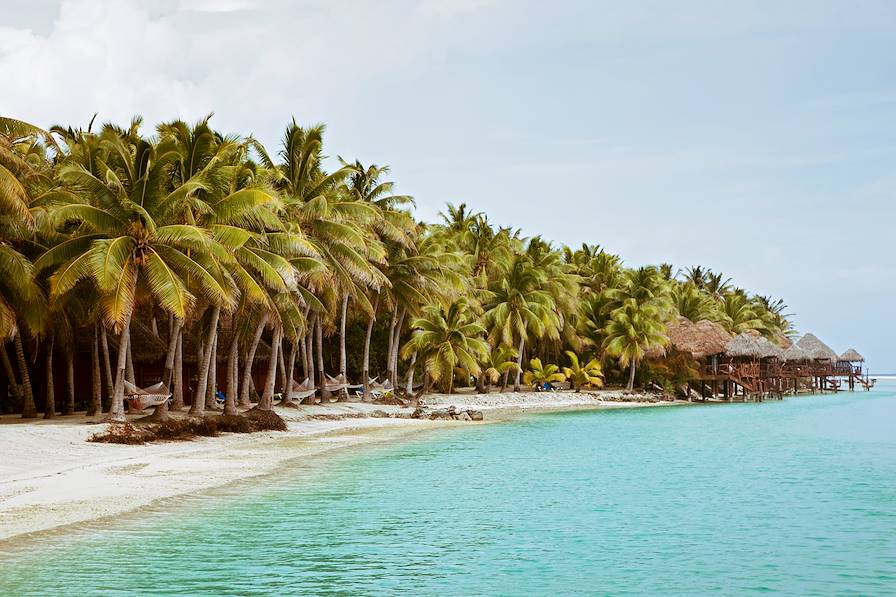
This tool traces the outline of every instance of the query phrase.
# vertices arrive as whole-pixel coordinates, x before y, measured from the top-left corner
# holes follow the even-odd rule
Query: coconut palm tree
[[[571,351],[565,351],[570,361],[570,365],[563,368],[563,372],[567,379],[570,380],[575,391],[579,392],[582,386],[588,386],[598,388],[603,387],[603,377],[602,368],[598,359],[593,358],[586,363],[582,364],[577,354]]]
[[[139,290],[144,287],[161,308],[178,318],[184,318],[196,299],[187,284],[198,290],[215,310],[233,303],[232,282],[221,278],[211,265],[229,259],[229,254],[201,227],[180,222],[198,190],[208,188],[203,172],[170,190],[167,175],[179,156],[174,142],[164,139],[154,144],[138,136],[139,119],[135,119],[127,132],[107,124],[102,130],[100,143],[105,159],[99,164],[90,164],[97,172],[75,159],[61,167],[60,176],[85,202],[59,206],[51,214],[57,227],[73,228],[72,238],[55,246],[42,255],[35,264],[38,270],[54,268],[50,283],[51,297],[64,296],[83,279],[91,279],[100,294],[105,325],[121,335],[110,419],[124,421],[123,386],[130,335],[130,327]]]
[[[502,344],[492,349],[489,353],[487,358],[483,364],[484,368],[482,372],[482,376],[485,382],[484,387],[485,393],[489,393],[492,385],[498,382],[498,380],[506,376],[511,372],[515,372],[518,367],[516,350],[511,347]]]
[[[475,320],[465,299],[460,299],[450,304],[447,308],[440,305],[429,305],[423,309],[423,315],[413,320],[411,324],[413,330],[411,338],[401,349],[402,355],[406,358],[415,353],[418,359],[423,361],[425,373],[448,393],[452,393],[455,370],[459,368],[475,376],[481,373],[480,363],[488,353],[488,345],[481,337],[484,333],[484,328]]]
[[[543,365],[539,358],[534,358],[530,360],[530,369],[524,373],[524,382],[527,386],[541,388],[546,384],[551,384],[555,382],[563,383],[567,377],[561,372],[557,364],[551,364]]]
[[[633,388],[636,369],[646,352],[655,347],[661,347],[668,343],[668,338],[665,334],[664,316],[654,304],[638,304],[634,299],[628,299],[614,312],[604,331],[605,338],[603,348],[609,356],[617,358],[620,366],[630,368],[627,388],[630,392]]]
[[[494,346],[501,343],[518,346],[518,368],[514,385],[514,391],[519,392],[523,355],[527,341],[534,338],[547,337],[553,339],[559,338],[560,321],[554,309],[555,305],[554,297],[545,287],[547,280],[544,272],[533,267],[529,257],[525,255],[516,255],[507,274],[491,284],[484,302],[484,320],[489,330],[489,340]]]

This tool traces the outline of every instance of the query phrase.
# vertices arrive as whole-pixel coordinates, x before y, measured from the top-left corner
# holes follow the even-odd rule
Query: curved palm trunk
[[[73,350],[68,350],[66,353],[66,366],[67,394],[66,401],[63,406],[62,413],[64,415],[69,415],[74,412],[75,404],[75,390],[74,367],[74,355]]]
[[[105,368],[106,393],[109,403],[108,408],[111,408],[111,402],[114,396],[114,385],[108,341],[105,325],[100,324],[100,336]],[[107,411],[106,406],[102,410]]]
[[[205,403],[205,394],[213,352],[213,346],[217,332],[217,328],[220,311],[220,307],[216,306],[213,308],[205,343],[207,348],[204,352],[202,361],[200,364],[197,388],[189,414],[193,416],[203,416]]]
[[[16,401],[20,403],[23,397],[21,387],[18,383],[4,343],[4,344],[0,345],[0,361],[2,361],[2,365],[9,384],[10,389]]]
[[[241,407],[248,408],[251,406],[250,391],[251,378],[255,355],[263,333],[270,315],[264,314],[258,324],[255,331],[246,357],[246,361],[244,365],[243,376],[240,392],[239,403]]]
[[[502,378],[501,393],[504,393],[506,391],[509,381],[509,370],[507,370],[503,373]]]
[[[228,373],[227,382],[227,389],[225,394],[224,415],[238,415],[237,404],[237,389],[239,350],[239,343],[240,335],[237,327],[234,325],[234,331],[229,351],[227,369]]]
[[[277,349],[278,378],[280,385],[275,387],[275,392],[279,386],[281,393],[285,390],[286,366],[283,348],[283,344],[282,333],[280,343]]]
[[[182,326],[177,334],[177,345],[175,354],[173,376],[173,392],[171,408],[176,410],[180,410],[184,408],[183,389],[183,329]]]
[[[376,319],[376,313],[381,295],[378,292],[373,307],[373,312],[368,322],[366,332],[364,349],[362,367],[362,380],[363,388],[362,401],[369,401],[369,367],[370,347],[373,329]]]
[[[630,373],[627,388],[628,391],[632,391],[634,385],[636,365],[634,359],[632,359],[630,365]]]
[[[50,336],[45,356],[46,360],[45,371],[47,376],[46,391],[46,402],[45,406],[44,419],[50,419],[55,417],[55,394],[53,364],[54,336]]]
[[[391,380],[393,387],[398,388],[398,362],[400,339],[404,321],[407,313],[407,308],[403,307],[399,316],[395,330],[395,335],[394,340],[392,343],[392,353],[390,356],[390,360]]]
[[[326,404],[330,402],[331,395],[326,386],[326,377],[324,368],[323,349],[323,342],[322,325],[319,314],[315,320],[315,333],[317,357],[317,361],[321,398],[321,404]]]
[[[413,381],[415,366],[417,358],[417,352],[415,351],[412,355],[410,363],[409,368],[406,385],[406,394],[410,397],[413,393]]]
[[[129,311],[125,318],[120,337],[114,390],[110,407],[109,420],[113,422],[125,422],[126,418],[124,408],[124,383],[127,365],[127,357],[130,341],[130,324],[132,315]]]
[[[20,332],[14,336],[14,344],[16,356],[22,382],[23,406],[22,418],[35,418],[37,414],[33,393],[22,341]]]
[[[272,410],[273,396],[276,383],[278,354],[283,334],[282,325],[277,325],[274,332],[274,336],[272,344],[272,352],[268,364],[268,368],[265,386],[257,407],[260,410]]]
[[[523,353],[525,345],[525,339],[521,338],[518,351],[519,349],[517,360],[517,369],[515,375],[514,389],[512,390],[515,392],[520,392],[520,382],[522,370]]]

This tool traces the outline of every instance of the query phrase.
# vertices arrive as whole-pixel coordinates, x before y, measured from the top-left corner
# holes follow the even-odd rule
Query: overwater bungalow
[[[702,398],[721,398],[725,400],[759,400],[771,397],[780,398],[785,394],[803,391],[838,391],[844,379],[853,391],[857,382],[868,390],[875,383],[863,373],[863,357],[853,348],[839,356],[815,335],[808,333],[794,343],[782,338],[775,342],[754,333],[744,332],[733,338],[716,325],[714,352],[689,350],[701,363],[699,376],[690,385],[696,385]],[[671,344],[677,348],[688,347],[689,337],[695,334],[696,323],[688,325],[680,322],[668,330]]]

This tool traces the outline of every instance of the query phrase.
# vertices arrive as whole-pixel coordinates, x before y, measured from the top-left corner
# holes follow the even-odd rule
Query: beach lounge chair
[[[125,400],[128,400],[131,407],[137,410],[143,410],[147,408],[161,405],[171,397],[171,393],[162,381],[158,383],[142,389],[127,381],[124,381],[124,386]]]
[[[369,385],[369,392],[370,396],[376,398],[380,398],[384,396],[387,392],[393,392],[394,390],[390,380],[386,380],[383,384],[376,383],[374,378]]]

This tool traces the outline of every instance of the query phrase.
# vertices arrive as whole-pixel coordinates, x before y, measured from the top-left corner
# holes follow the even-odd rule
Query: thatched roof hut
[[[741,333],[727,343],[724,351],[727,356],[738,358],[742,357],[747,358],[762,358],[767,349],[764,349],[759,343],[756,338],[749,334],[745,333]]]
[[[840,356],[839,360],[843,361],[854,362],[864,362],[864,357],[853,348],[850,348]]]
[[[681,316],[667,326],[666,333],[670,340],[669,345],[677,351],[687,353],[698,359],[725,352],[725,347],[732,337],[719,324],[706,320],[701,320],[695,323]]]
[[[787,362],[803,362],[812,360],[811,356],[797,344],[792,344],[783,354],[783,360]]]
[[[765,338],[761,336],[755,339],[756,342],[762,351],[761,358],[776,358],[783,359],[784,351],[781,347]]]
[[[809,354],[812,359],[817,360],[829,360],[834,361],[838,359],[837,355],[833,350],[814,335],[810,333],[806,333],[797,343],[801,348]]]

